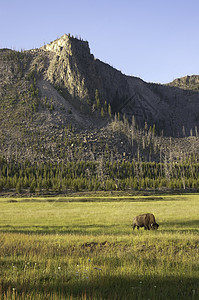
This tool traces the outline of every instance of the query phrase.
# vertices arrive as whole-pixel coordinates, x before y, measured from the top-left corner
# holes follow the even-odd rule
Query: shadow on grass
[[[172,199],[158,196],[149,196],[141,197],[115,196],[103,196],[99,197],[99,196],[95,197],[89,196],[88,197],[84,196],[77,197],[73,197],[55,198],[49,198],[47,197],[42,199],[34,198],[26,198],[18,200],[14,199],[10,198],[12,199],[5,200],[5,202],[12,203],[63,203],[67,203],[86,202],[139,202],[160,201],[173,201]],[[174,200],[177,201],[181,201],[180,197],[178,200],[178,198]]]
[[[6,292],[14,286],[16,289],[18,295],[22,294],[25,295],[32,295],[39,298],[46,299],[48,294],[48,299],[55,299],[50,297],[56,296],[61,297],[58,299],[136,299],[152,299],[154,300],[159,299],[163,300],[174,299],[198,299],[199,294],[198,279],[193,278],[169,277],[157,277],[149,276],[139,278],[139,276],[135,277],[114,276],[104,275],[102,270],[96,274],[96,277],[88,278],[90,277],[80,278],[69,275],[68,277],[64,276],[58,279],[54,279],[46,277],[45,276],[40,278],[39,282],[33,284],[29,281],[22,284],[15,282],[10,282],[2,281],[0,287],[2,292]]]
[[[72,226],[44,226],[40,225],[26,226],[18,226],[8,225],[0,226],[0,232],[5,233],[14,233],[35,234],[39,234],[43,235],[46,234],[51,235],[60,233],[61,234],[89,235],[103,235],[101,234],[110,235],[116,235],[121,234],[119,235],[127,234],[131,236],[146,234],[151,235],[149,234],[168,233],[174,234],[176,233],[181,234],[185,233],[189,233],[198,234],[199,232],[199,221],[189,221],[185,223],[180,222],[178,223],[162,223],[157,231],[147,231],[142,228],[138,230],[136,228],[133,232],[132,226],[130,224],[129,228],[123,229],[125,228],[119,228],[118,224],[111,225],[97,224],[82,225]]]
[[[197,220],[187,220],[183,221],[183,220],[178,221],[177,219],[177,221],[173,221],[163,222],[162,225],[167,226],[170,228],[178,226],[177,227],[196,228],[198,228],[199,226],[199,219]]]
[[[160,226],[159,230],[161,230],[162,232],[175,233],[199,233],[199,220],[189,220],[183,221],[179,220],[181,221],[177,221],[173,222],[171,221],[160,223],[161,228]]]
[[[138,231],[136,228],[133,232],[131,224],[129,224],[129,228],[123,229],[125,228],[119,228],[119,224],[112,224],[107,225],[103,224],[77,224],[76,226],[74,225],[66,226],[68,225],[59,226],[55,226],[51,225],[47,226],[40,225],[26,226],[18,226],[8,225],[0,226],[0,232],[20,233],[29,234],[58,234],[56,233],[65,234],[75,234],[80,235],[87,234],[98,235],[103,234],[110,235],[127,234],[132,235],[146,233],[146,231],[142,228]],[[158,232],[171,233],[190,233],[199,234],[199,220],[189,220],[183,221],[179,221],[159,222],[160,227],[156,232],[158,235]],[[147,231],[148,235],[152,231]]]
[[[7,233],[5,232],[14,233],[35,234],[54,234],[58,233],[63,234],[75,234],[79,235],[84,234],[95,234],[95,235],[107,233],[105,234],[113,234],[115,233],[111,233],[111,227],[112,229],[116,227],[116,225],[93,224],[88,224],[90,225],[77,225],[75,228],[75,225],[72,229],[72,226],[44,226],[40,225],[36,226],[37,225],[31,226],[14,226],[10,225],[0,226],[0,232],[2,232]]]

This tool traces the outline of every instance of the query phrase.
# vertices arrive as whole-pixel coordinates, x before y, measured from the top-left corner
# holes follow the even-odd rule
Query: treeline
[[[130,189],[134,190],[163,189],[199,189],[199,163],[189,161],[170,164],[143,162],[108,162],[103,159],[95,162],[88,162],[84,161],[55,164],[49,163],[32,164],[27,161],[23,163],[18,163],[0,158],[0,191],[15,191],[19,193],[28,191],[32,193],[36,192],[40,193],[45,192],[65,192],[69,191],[96,190],[123,190]]]

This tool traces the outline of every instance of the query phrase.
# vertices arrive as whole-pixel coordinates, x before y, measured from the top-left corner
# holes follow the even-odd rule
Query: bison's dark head
[[[160,225],[156,223],[152,223],[151,226],[151,227],[153,230],[157,230],[159,226]]]

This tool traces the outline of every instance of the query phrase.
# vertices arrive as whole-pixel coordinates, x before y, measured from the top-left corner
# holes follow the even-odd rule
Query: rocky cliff
[[[127,76],[117,70],[95,58],[90,52],[88,42],[83,41],[64,35],[59,39],[39,49],[44,56],[48,58],[48,65],[44,68],[43,79],[49,82],[54,86],[58,87],[68,95],[73,103],[84,103],[92,104],[95,100],[95,94],[96,88],[99,92],[99,96],[102,103],[106,101],[111,104],[112,111],[117,113],[124,114],[131,120],[133,115],[140,126],[144,126],[146,121],[149,125],[155,124],[160,133],[162,129],[166,135],[181,136],[184,127],[187,134],[197,126],[199,121],[199,109],[198,76],[192,76],[179,80],[179,79],[168,85],[160,85],[147,83],[138,78]]]
[[[144,147],[145,153],[147,150],[146,143],[140,135],[139,142],[133,143],[133,131],[128,127],[127,133],[122,141],[121,138],[121,129],[114,119],[113,125],[109,126],[113,119],[115,114],[124,120],[128,119],[130,125],[133,117],[133,126],[145,129],[155,125],[156,133],[175,137],[193,135],[198,135],[199,119],[199,105],[198,76],[192,76],[176,80],[168,85],[147,83],[138,78],[128,76],[95,58],[90,52],[88,42],[65,35],[51,43],[40,48],[21,52],[5,49],[0,49],[0,155],[8,157],[20,157],[44,160],[49,158],[59,160],[61,156],[65,159],[73,159],[75,155],[82,158],[96,157],[103,154],[103,147],[107,149],[111,144],[111,149],[107,150],[112,155],[116,154],[117,158],[127,154],[132,158],[139,148]],[[80,152],[75,154],[76,145]],[[112,118],[108,108],[110,103]],[[118,128],[117,133],[114,128]],[[161,142],[157,142],[155,147]]]

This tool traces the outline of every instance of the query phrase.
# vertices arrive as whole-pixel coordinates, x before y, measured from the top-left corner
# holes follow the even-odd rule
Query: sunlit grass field
[[[199,299],[199,195],[188,195],[130,197],[132,196],[92,196],[60,198],[9,198],[0,198],[0,299],[152,299]],[[146,212],[154,213],[157,222],[160,226],[158,231],[132,230],[131,223],[134,216]]]

